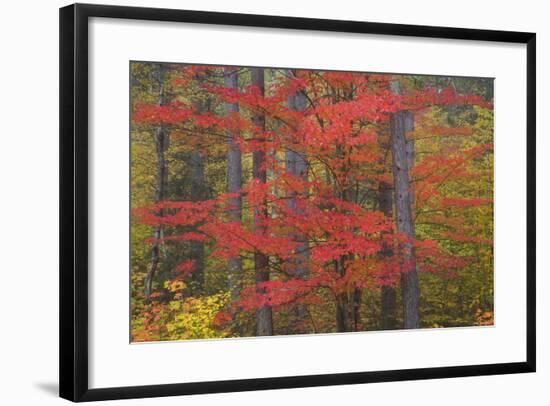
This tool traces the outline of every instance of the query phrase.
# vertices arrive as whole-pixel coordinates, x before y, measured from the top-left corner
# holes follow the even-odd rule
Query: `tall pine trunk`
[[[265,290],[257,285],[269,281],[270,277],[268,257],[256,249],[254,255],[255,275],[257,287],[257,293],[261,295],[265,295]],[[272,309],[270,305],[264,304],[257,310],[256,317],[257,321],[256,332],[256,336],[262,336],[273,335]],[[260,142],[260,148],[253,152],[253,178],[262,183],[267,183],[266,160],[266,155],[265,146]],[[254,208],[254,224],[256,232],[263,235],[266,231],[264,221],[267,217],[267,204],[265,203],[259,206]],[[264,78],[264,68],[250,68],[252,85],[258,88],[263,97],[265,91]],[[265,132],[265,116],[257,111],[253,117],[253,121],[262,138]]]
[[[155,202],[159,202],[165,199],[166,189],[167,166],[165,156],[165,152],[168,145],[168,135],[164,125],[160,124],[156,129],[153,135],[153,139],[155,146],[156,155],[155,194]],[[144,295],[146,300],[149,300],[152,290],[153,281],[158,269],[160,258],[160,239],[162,236],[162,226],[158,225],[154,231],[154,242],[151,251],[151,259],[147,273],[144,282]],[[163,106],[166,102],[165,97],[165,68],[159,64],[158,74],[159,94],[158,104]],[[162,210],[158,213],[159,217],[163,215]]]
[[[406,131],[412,129],[412,113],[408,111],[398,111],[390,116],[391,143],[393,163],[392,167],[394,180],[394,194],[396,214],[397,231],[412,238],[415,234],[412,212],[413,199],[409,171],[411,151],[407,146]],[[403,308],[403,327],[407,329],[420,328],[419,301],[419,286],[414,248],[410,242],[403,242],[400,247],[403,263],[409,268],[401,274],[401,284]]]
[[[227,202],[229,206],[229,220],[232,222],[242,222],[242,199],[240,194],[242,186],[242,170],[241,151],[235,139],[238,134],[228,132],[227,173],[227,192],[231,194],[239,194],[238,196],[229,198]],[[228,286],[230,294],[231,302],[235,303],[239,298],[241,288],[242,270],[242,262],[240,256],[235,256],[228,259]],[[238,78],[237,71],[233,68],[225,68],[224,79],[224,84],[226,88],[236,90],[238,89]],[[225,109],[227,115],[239,112],[239,106],[235,103],[225,103]],[[238,325],[234,326],[238,331]]]

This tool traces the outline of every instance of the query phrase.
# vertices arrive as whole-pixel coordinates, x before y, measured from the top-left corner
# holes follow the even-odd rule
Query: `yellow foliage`
[[[173,318],[166,323],[166,329],[170,338],[175,340],[188,339],[220,338],[229,336],[227,332],[217,330],[213,325],[214,318],[218,312],[224,308],[229,302],[229,293],[220,293],[215,295],[193,298],[188,298],[184,301],[175,301],[169,302],[169,307],[174,310]]]
[[[142,313],[146,316],[132,319],[132,341],[136,342],[193,339],[226,338],[231,333],[215,327],[214,317],[230,303],[229,293],[219,293],[213,295],[201,297],[189,297],[183,300],[172,300],[166,303],[152,303],[146,306]],[[174,297],[182,297],[179,291]]]
[[[177,280],[175,281],[165,281],[164,284],[164,288],[170,290],[168,291],[175,292],[180,291],[186,288],[187,286],[183,281]]]

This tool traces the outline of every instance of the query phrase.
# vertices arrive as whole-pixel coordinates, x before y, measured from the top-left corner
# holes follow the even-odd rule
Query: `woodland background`
[[[493,79],[312,71],[287,69],[227,67],[132,62],[131,66],[132,242],[132,339],[143,341],[431,327],[490,325],[493,321],[492,205],[493,185]]]

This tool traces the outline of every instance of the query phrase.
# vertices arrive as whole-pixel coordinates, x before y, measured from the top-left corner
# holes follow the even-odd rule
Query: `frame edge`
[[[536,252],[536,35],[534,32],[526,43],[527,51],[527,67],[526,72],[527,78],[527,98],[526,114],[527,118],[526,122],[527,134],[527,172],[526,176],[527,192],[527,261],[526,265],[527,269],[526,281],[527,289],[527,315],[526,319],[527,323],[526,327],[527,331],[527,363],[533,372],[536,372]]]
[[[59,140],[60,162],[60,244],[59,251],[60,259],[59,396],[73,402],[169,396],[337,385],[519,373],[536,372],[536,186],[535,182],[536,118],[536,33],[514,32],[347,21],[325,20],[306,18],[240,14],[84,4],[74,4],[59,9],[60,118]],[[245,26],[367,33],[435,38],[478,40],[522,43],[527,45],[527,256],[527,362],[430,368],[320,375],[280,377],[221,381],[88,389],[88,237],[88,221],[87,217],[88,209],[88,135],[87,131],[88,123],[88,32],[87,21],[90,16],[204,23],[213,17],[220,24]]]
[[[75,400],[75,386],[74,377],[77,371],[74,356],[75,345],[74,344],[75,321],[74,302],[74,250],[68,248],[74,246],[74,219],[72,214],[74,210],[74,103],[74,51],[75,5],[70,5],[59,9],[59,140],[59,163],[60,167],[59,180],[59,219],[60,235],[59,258],[59,315],[60,319],[59,328],[59,396],[68,400]]]
[[[88,390],[88,200],[88,64],[88,30],[87,23],[88,15],[80,5],[74,4],[59,9],[59,63],[60,67],[59,84],[59,152],[60,177],[59,204],[60,245],[59,250],[60,265],[59,294],[59,396],[70,401],[77,402],[83,399]]]

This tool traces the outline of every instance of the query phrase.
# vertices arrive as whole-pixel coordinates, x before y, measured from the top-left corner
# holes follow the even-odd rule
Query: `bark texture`
[[[297,243],[294,259],[290,265],[292,274],[299,278],[303,279],[307,278],[308,272],[307,264],[309,260],[309,242],[306,235],[295,233],[291,236]],[[297,144],[294,148],[285,150],[285,171],[304,181],[308,181],[308,167],[306,157],[301,153],[297,151],[299,146]],[[307,326],[309,319],[307,308],[303,305],[296,305],[296,314],[295,333],[304,333],[308,332]],[[287,102],[289,110],[300,111],[306,110],[306,96],[302,91],[298,91],[289,97]],[[303,210],[298,206],[296,198],[299,197],[295,194],[287,197],[286,205],[288,209],[293,211],[298,215],[303,214]],[[296,71],[289,71],[290,76],[296,76]]]
[[[357,331],[360,322],[360,318],[361,290],[356,288],[343,292],[339,293],[336,298],[336,309],[337,331],[342,332],[348,332]],[[355,187],[355,182],[349,178],[349,183],[346,187],[340,194],[339,198],[347,202],[356,202],[357,196]],[[344,277],[346,272],[346,264],[351,258],[347,255],[343,255],[336,263],[336,270],[341,277]]]
[[[392,171],[393,169],[397,231],[413,238],[415,234],[412,212],[412,204],[413,200],[409,172],[409,161],[407,151],[406,129],[411,125],[411,113],[406,111],[399,111],[391,115],[390,122],[392,154],[393,160]],[[411,329],[420,327],[419,301],[419,288],[414,248],[410,242],[404,242],[400,248],[404,265],[407,269],[401,274],[401,287],[402,293],[404,328]]]
[[[272,308],[267,304],[265,304],[257,310],[256,315],[257,322],[256,331],[257,336],[273,335]],[[255,272],[256,284],[269,281],[270,275],[268,257],[257,249],[254,255]],[[266,151],[262,146],[259,150],[253,152],[253,178],[262,183],[266,183],[267,179],[266,164],[265,166]],[[267,204],[264,203],[259,207],[254,208],[254,223],[256,232],[261,233],[266,232],[262,219],[267,218]],[[265,92],[264,77],[264,68],[250,68],[252,85],[260,89],[262,96]],[[259,112],[256,112],[253,117],[253,121],[262,137],[265,130],[265,116]],[[257,287],[257,293],[261,295],[265,294],[265,290],[261,287]]]
[[[285,149],[285,171],[299,178],[305,182],[308,178],[308,168],[306,159],[303,154],[295,150]],[[306,236],[296,234],[292,237],[299,242],[296,251],[296,260],[293,269],[293,273],[299,277],[305,277],[307,274],[307,263],[309,256],[309,245]],[[303,111],[306,106],[306,96],[300,91],[289,97],[288,101],[288,105],[291,110],[298,111]],[[292,196],[288,196],[287,203],[287,207],[299,214],[303,214],[303,210],[297,207],[296,195]]]
[[[155,202],[159,202],[165,199],[166,189],[167,166],[166,161],[165,154],[168,144],[168,135],[165,126],[161,124],[154,130],[153,139],[155,144],[156,158],[156,173],[155,198]],[[160,239],[162,236],[162,226],[158,225],[154,231],[154,242],[151,251],[151,259],[144,282],[144,295],[146,300],[149,300],[152,290],[153,280],[158,270],[160,259]],[[166,104],[165,89],[165,68],[159,64],[158,74],[159,95],[158,104],[162,105]],[[162,216],[162,210],[158,214]]]
[[[188,200],[195,202],[200,202],[208,199],[210,194],[205,182],[205,163],[203,155],[199,149],[195,149],[194,151],[188,154],[186,161],[189,173],[189,193]],[[190,294],[193,296],[199,296],[203,294],[205,287],[205,277],[204,273],[205,263],[205,244],[201,241],[189,241],[189,255],[195,262],[195,269],[191,275],[190,285]],[[208,111],[210,107],[208,100],[196,100],[192,103],[197,114],[201,114]]]
[[[360,328],[360,309],[362,297],[362,290],[356,287],[348,291],[337,294],[336,301],[336,319],[337,331],[344,332],[358,331]],[[352,164],[348,160],[341,169],[347,174],[346,184],[340,187],[342,188],[336,191],[336,196],[345,202],[358,203],[358,196],[359,184],[352,174]],[[350,258],[344,254],[336,264],[336,270],[341,277],[345,277],[346,263]],[[354,91],[350,88],[343,98],[346,100],[354,100]],[[344,160],[344,153],[341,146],[336,146],[336,153]],[[334,95],[333,102],[339,102],[338,97]]]
[[[383,285],[381,289],[381,328],[385,330],[397,329],[397,296],[395,287]],[[382,212],[387,219],[393,219],[393,195],[391,185],[385,182],[380,182],[378,192],[378,202],[380,211]],[[380,254],[382,259],[391,257],[393,252],[390,246],[384,246]]]
[[[190,241],[190,255],[195,261],[195,269],[191,275],[190,287],[193,296],[198,296],[202,294],[204,290],[205,249],[203,241]],[[190,200],[196,202],[207,199],[207,194],[204,185],[204,181],[205,177],[204,172],[204,161],[200,152],[193,152],[189,158],[190,171],[192,179]]]
[[[241,222],[242,218],[242,199],[240,195],[240,191],[242,187],[242,170],[241,151],[235,140],[236,134],[229,132],[227,134],[228,141],[227,164],[227,193],[239,193],[238,197],[232,197],[228,199],[229,211],[229,219],[233,222]],[[242,262],[240,256],[232,257],[228,260],[228,271],[229,269],[228,281],[230,296],[233,303],[238,300],[241,288],[242,270]],[[237,71],[233,68],[225,68],[224,84],[226,88],[238,90],[238,80]],[[225,103],[225,109],[227,115],[239,112],[239,106],[235,103]]]

